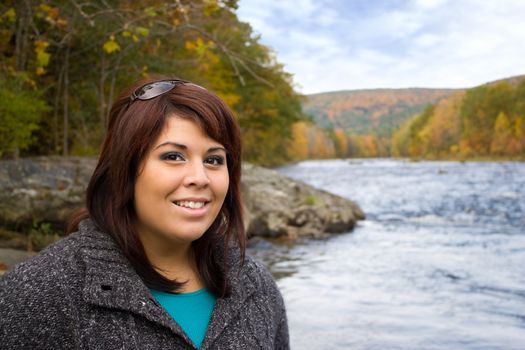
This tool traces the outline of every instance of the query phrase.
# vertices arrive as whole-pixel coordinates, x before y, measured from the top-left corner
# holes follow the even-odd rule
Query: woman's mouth
[[[205,206],[207,202],[205,201],[189,201],[185,200],[187,201],[175,201],[174,204],[178,206],[193,209],[199,209]]]

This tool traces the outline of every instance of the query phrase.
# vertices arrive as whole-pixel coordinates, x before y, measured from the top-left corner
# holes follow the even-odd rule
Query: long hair
[[[241,144],[240,129],[230,109],[217,95],[201,87],[190,83],[178,85],[170,91],[150,100],[136,100],[130,102],[130,95],[143,85],[160,79],[148,79],[137,82],[124,91],[111,107],[109,124],[97,165],[91,178],[86,193],[86,209],[77,213],[71,220],[68,226],[69,233],[76,230],[80,221],[89,216],[99,229],[111,235],[129,261],[148,287],[166,291],[176,291],[181,289],[184,283],[166,278],[156,270],[147,257],[135,227],[134,188],[140,166],[147,155],[153,143],[161,133],[168,117],[172,114],[195,121],[207,136],[223,145],[226,151],[229,186],[224,202],[218,215],[207,231],[198,239],[192,243],[196,265],[200,276],[207,288],[220,297],[228,295],[230,289],[226,277],[226,264],[230,243],[235,241],[244,259],[245,240],[240,189],[241,165]]]

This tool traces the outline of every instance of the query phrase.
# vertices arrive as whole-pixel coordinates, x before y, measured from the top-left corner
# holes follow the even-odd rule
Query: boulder
[[[246,212],[245,224],[248,236],[277,237],[284,236],[292,239],[302,236],[315,236],[325,233],[333,233],[350,231],[358,220],[364,219],[364,214],[356,204],[348,200],[310,186],[282,175],[273,170],[263,168],[246,163],[243,167],[242,182],[242,191]],[[39,222],[49,223],[58,230],[62,230],[73,211],[83,205],[85,189],[96,163],[96,158],[78,157],[40,157],[38,158],[0,161],[0,228],[7,232],[27,232]]]
[[[29,226],[36,221],[46,221],[57,225],[64,224],[75,209],[83,205],[85,189],[96,164],[96,158],[78,157],[41,157],[26,159],[0,161],[0,226],[10,228],[15,230]]]
[[[353,229],[357,220],[363,220],[365,216],[362,210],[354,202],[308,185],[280,174],[273,170],[255,166],[250,164],[244,164],[242,175],[242,192],[245,205],[246,223],[247,231],[249,236],[277,237],[284,236],[291,238],[296,238],[302,236],[318,236],[325,233],[334,233],[347,232]]]

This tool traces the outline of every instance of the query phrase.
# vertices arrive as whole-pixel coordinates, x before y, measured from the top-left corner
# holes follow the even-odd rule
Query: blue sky
[[[286,71],[293,74],[297,90],[305,94],[320,92],[353,89],[418,87],[438,87],[457,88],[470,87],[509,76],[525,74],[525,0],[301,0],[239,0],[238,15],[240,19],[251,24],[255,32],[261,35],[261,42],[276,51],[278,61],[284,64]]]

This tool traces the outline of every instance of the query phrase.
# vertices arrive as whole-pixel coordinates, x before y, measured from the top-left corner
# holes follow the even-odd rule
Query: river
[[[525,349],[525,162],[413,162],[401,160],[375,159],[371,160],[340,160],[308,161],[277,169],[283,174],[356,201],[367,214],[367,220],[360,223],[353,232],[285,244],[260,241],[249,251],[267,264],[275,275],[287,305],[292,349]]]

